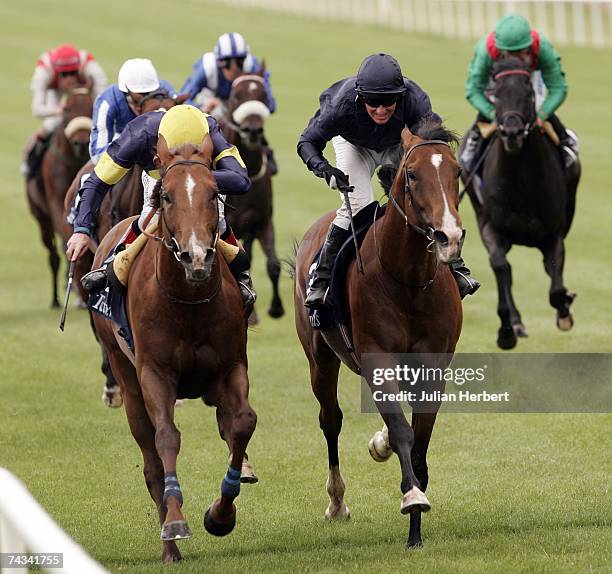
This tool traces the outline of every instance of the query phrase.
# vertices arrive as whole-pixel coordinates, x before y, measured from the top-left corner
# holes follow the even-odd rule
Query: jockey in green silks
[[[475,47],[474,55],[469,65],[466,83],[466,98],[478,112],[477,122],[495,122],[495,106],[489,95],[492,85],[491,73],[496,60],[508,56],[517,57],[529,64],[532,70],[532,82],[536,97],[537,123],[541,128],[546,120],[550,122],[559,138],[564,154],[564,161],[566,169],[577,163],[578,143],[575,133],[565,128],[555,113],[567,96],[568,84],[561,66],[560,57],[549,40],[530,26],[525,18],[516,14],[508,14],[498,21],[494,31],[479,40]],[[469,172],[474,168],[484,147],[482,135],[475,123],[470,132],[460,159],[463,168]]]

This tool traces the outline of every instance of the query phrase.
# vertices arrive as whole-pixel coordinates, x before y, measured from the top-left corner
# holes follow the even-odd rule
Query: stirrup
[[[243,301],[243,306],[248,307],[254,305],[257,298],[256,292],[254,290],[247,282],[246,280],[239,280],[238,283],[239,288]]]
[[[463,299],[468,295],[473,295],[481,286],[480,282],[475,279],[469,275],[457,269],[452,269],[452,273],[457,283],[459,290],[460,294],[460,298]]]

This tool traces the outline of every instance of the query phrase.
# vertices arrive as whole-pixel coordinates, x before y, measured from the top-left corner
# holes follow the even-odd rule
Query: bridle
[[[142,232],[150,238],[158,242],[170,251],[178,263],[184,265],[180,255],[182,251],[171,227],[165,218],[164,199],[162,196],[163,190],[163,179],[171,169],[179,165],[201,165],[210,170],[209,164],[200,160],[178,160],[161,169],[160,173],[161,179],[161,184],[160,195],[161,205],[159,209],[160,217],[163,224],[162,229],[166,229],[170,235],[168,240],[163,236],[152,235],[143,230]],[[196,305],[208,303],[218,294],[221,286],[222,277],[220,275],[218,283],[212,295],[202,299],[196,300],[184,300],[173,296],[161,285],[158,274],[158,270],[159,248],[156,253],[155,264],[155,276],[157,285],[170,302],[188,305]],[[217,222],[217,227],[215,231],[215,237],[211,248],[214,256],[216,255],[216,247],[219,237],[219,222]],[[219,198],[218,191],[213,194],[218,211],[218,202]]]
[[[507,119],[511,117],[517,117],[523,126],[523,136],[527,137],[535,124],[535,121],[528,121],[523,113],[514,110],[510,110],[501,114],[498,123],[498,128],[502,136],[506,135],[506,129],[504,124]],[[528,77],[529,79],[531,76],[530,72],[523,69],[517,68],[515,69],[505,70],[494,75],[493,78],[494,82],[501,78],[514,75],[519,75]]]
[[[433,235],[435,231],[432,227],[425,224],[417,211],[412,209],[418,224],[412,224],[403,208],[395,199],[392,190],[389,193],[389,202],[403,218],[406,227],[410,227],[419,234],[425,237],[429,242],[426,248],[427,252],[432,253],[435,242]],[[442,140],[424,140],[410,147],[404,155],[401,167],[403,171],[404,181],[404,187],[403,191],[408,200],[408,204],[411,208],[414,203],[413,193],[410,188],[407,164],[412,153],[416,148],[428,145],[435,145],[442,144],[450,148],[449,143]],[[385,268],[381,259],[377,243],[376,226],[378,206],[374,214],[374,227],[373,232],[375,249],[379,263],[384,271],[395,281],[405,287],[427,289],[432,285],[436,277],[439,265],[439,262],[436,256],[436,265],[432,277],[422,284],[407,284],[395,277],[389,270]]]

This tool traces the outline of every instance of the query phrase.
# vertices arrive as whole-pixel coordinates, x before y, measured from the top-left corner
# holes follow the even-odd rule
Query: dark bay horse
[[[57,279],[60,263],[54,234],[64,235],[65,228],[64,219],[64,199],[67,191],[77,172],[89,160],[88,147],[92,123],[93,99],[88,87],[76,87],[67,92],[64,98],[62,122],[52,136],[49,147],[42,160],[40,173],[26,181],[26,192],[30,211],[38,223],[42,240],[49,254],[49,263],[52,273],[52,307],[59,307],[57,288]]]
[[[113,226],[130,216],[140,214],[143,204],[142,167],[134,166],[108,193],[101,204],[98,217],[95,240],[91,244],[91,250],[79,259],[76,264],[74,278],[82,300],[87,301],[88,295],[81,286],[80,280],[84,274],[91,270],[93,262],[93,255],[98,244],[103,239]],[[102,346],[102,364],[101,369],[106,379],[102,395],[102,400],[108,407],[120,407],[123,403],[119,386],[114,377],[105,351]],[[147,95],[141,103],[141,113],[145,113],[162,108],[166,110],[185,100],[186,96],[174,99],[164,92],[160,91]],[[75,196],[80,186],[82,178],[93,171],[94,165],[90,160],[77,174],[70,186],[64,202],[64,223],[73,205]],[[73,232],[72,225],[65,223],[64,233],[66,241]],[[92,321],[92,328],[95,337],[95,330]]]
[[[497,339],[498,347],[511,350],[517,343],[517,337],[526,337],[527,333],[512,295],[512,271],[506,255],[513,245],[523,245],[537,248],[542,252],[545,270],[551,279],[549,302],[556,310],[556,321],[559,329],[565,331],[573,327],[573,318],[569,308],[576,295],[568,292],[562,281],[565,255],[564,240],[573,221],[576,191],[580,175],[580,169],[570,176],[566,175],[559,149],[537,126],[534,91],[530,79],[530,69],[518,58],[507,58],[498,62],[494,68],[497,134],[483,163],[482,189],[479,193],[470,185],[468,191],[476,213],[481,236],[488,253],[498,286],[498,312],[501,322]]]
[[[263,77],[266,68],[262,67],[257,73],[240,76],[234,81],[222,123],[226,137],[231,144],[236,145],[247,167],[252,184],[250,193],[232,197],[231,204],[235,209],[226,209],[225,216],[251,258],[254,239],[258,240],[267,258],[267,273],[272,283],[273,295],[268,314],[275,319],[284,315],[284,309],[280,298],[278,285],[281,267],[275,246],[275,235],[273,223],[273,200],[271,171],[268,160],[267,147],[264,131],[264,122],[269,113],[266,89]],[[257,321],[254,310],[251,321]]]
[[[462,309],[457,285],[446,265],[459,257],[464,235],[457,210],[459,168],[449,144],[457,142],[453,135],[437,124],[427,123],[414,134],[405,129],[402,135],[403,155],[389,193],[390,198],[385,215],[370,228],[360,249],[365,273],[359,273],[354,262],[349,267],[346,285],[347,310],[351,317],[353,342],[357,359],[366,353],[453,353],[461,331]],[[319,422],[327,442],[329,469],[327,486],[330,502],[325,514],[328,519],[349,518],[349,512],[344,500],[345,485],[339,469],[338,439],[343,417],[337,398],[337,386],[340,360],[328,345],[321,332],[312,328],[304,305],[306,276],[314,255],[322,244],[330,222],[335,215],[332,211],[309,227],[299,247],[296,260],[295,305],[297,332],[309,362],[312,389],[320,405]],[[383,439],[371,453],[377,461],[386,460],[394,451],[398,456],[401,468],[402,513],[410,513],[409,547],[421,545],[421,512],[429,510],[430,505],[424,493],[428,482],[426,454],[436,417],[435,413],[413,413],[411,428],[400,406],[396,402],[394,407],[381,412],[386,428],[374,436]]]
[[[256,416],[248,401],[249,382],[247,372],[247,323],[239,290],[224,259],[217,254],[218,224],[218,204],[215,180],[211,172],[212,140],[207,136],[201,146],[185,145],[170,151],[161,135],[157,147],[162,180],[156,189],[161,207],[159,241],[150,239],[130,269],[127,297],[127,310],[135,340],[135,359],[122,351],[121,337],[110,321],[96,314],[94,320],[96,331],[108,354],[113,372],[120,384],[130,429],[142,452],[146,484],[159,512],[164,562],[179,561],[181,556],[175,541],[192,536],[181,508],[183,499],[176,473],[180,434],[173,421],[175,399],[180,398],[203,398],[207,404],[215,406],[220,434],[230,448],[230,466],[222,484],[221,495],[206,512],[204,524],[207,531],[219,537],[228,534],[235,525],[236,509],[233,502],[240,490],[240,471],[247,444],[255,428]],[[129,224],[128,219],[111,230],[100,244],[93,264],[99,266]]]

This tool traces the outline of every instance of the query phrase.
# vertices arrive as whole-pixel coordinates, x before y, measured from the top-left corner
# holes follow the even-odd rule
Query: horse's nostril
[[[180,253],[180,258],[182,262],[188,264],[192,263],[192,258],[189,252],[188,251],[184,251]]]
[[[434,239],[436,243],[444,247],[448,246],[449,241],[448,237],[444,232],[440,231],[434,231],[433,236]]]
[[[205,259],[205,263],[208,264],[212,261],[215,255],[216,249],[214,248],[207,248]]]

